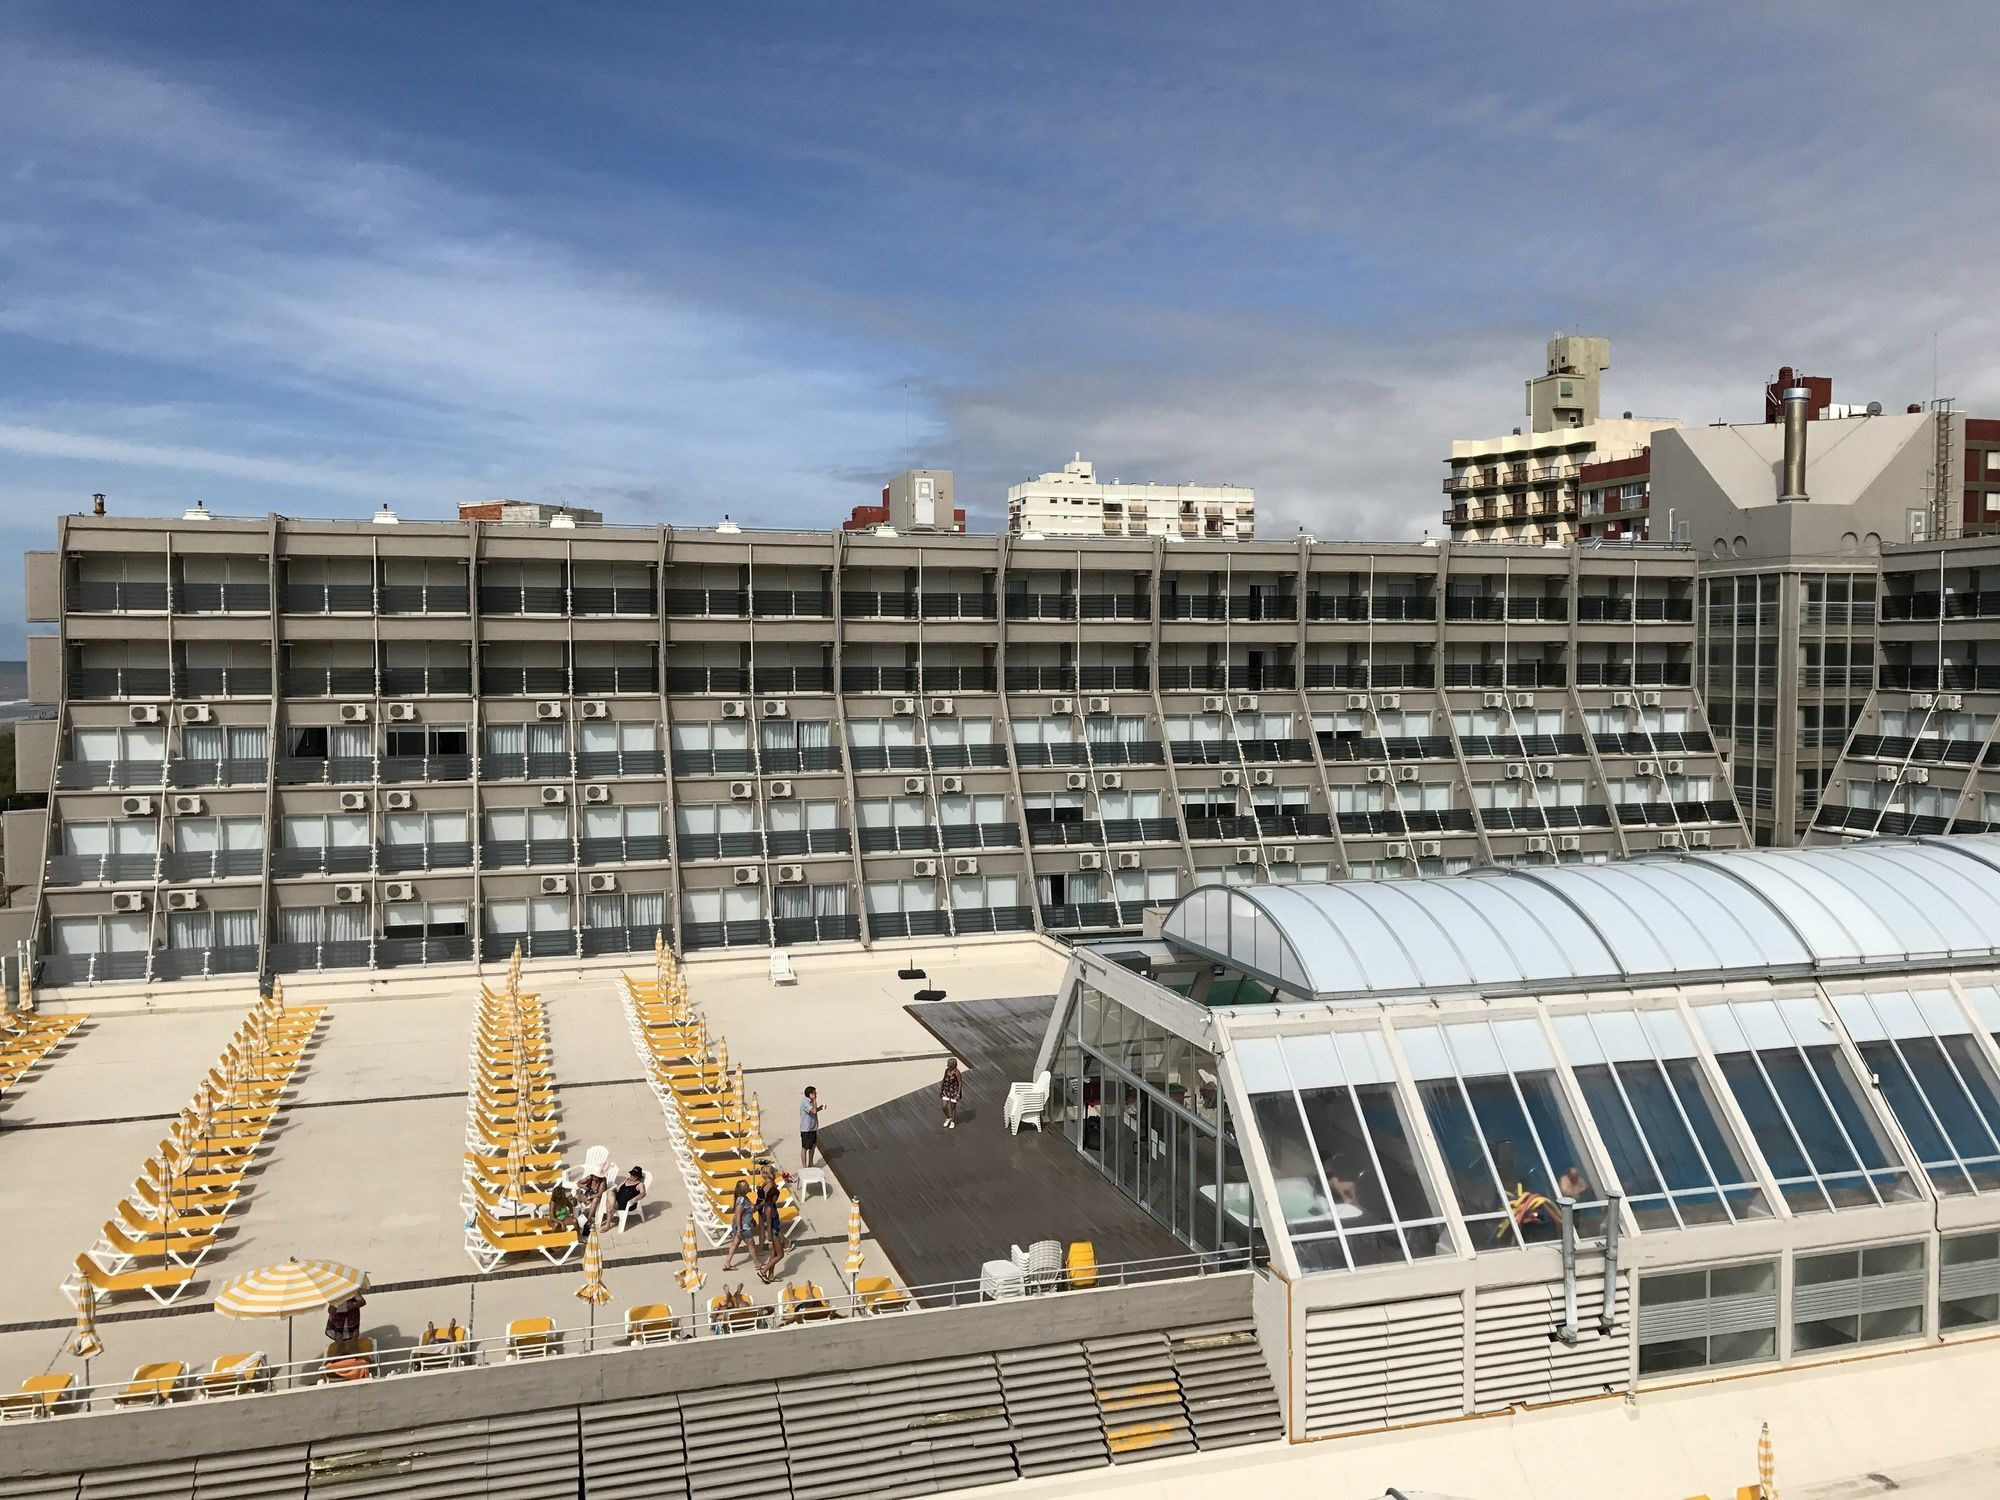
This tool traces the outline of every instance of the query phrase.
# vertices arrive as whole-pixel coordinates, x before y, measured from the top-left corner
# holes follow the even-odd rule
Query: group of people
[[[738,1178],[732,1192],[730,1226],[723,1271],[733,1270],[737,1255],[748,1252],[754,1269],[764,1283],[771,1283],[788,1248],[781,1217],[781,1188],[775,1164],[767,1160],[760,1164],[759,1178],[754,1191],[748,1178]]]
[[[587,1153],[579,1175],[574,1182],[559,1180],[551,1190],[549,1210],[552,1223],[558,1228],[574,1228],[580,1242],[588,1239],[591,1231],[608,1229],[628,1209],[635,1211],[649,1189],[650,1177],[643,1167],[635,1165],[621,1175],[611,1161],[606,1147],[594,1145]]]

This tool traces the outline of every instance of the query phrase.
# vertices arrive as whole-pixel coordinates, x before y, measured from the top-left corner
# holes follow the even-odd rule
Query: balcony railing
[[[321,874],[366,874],[371,870],[373,851],[368,845],[353,846],[321,846],[283,847],[271,851],[271,873],[276,876],[291,876]]]
[[[1304,686],[1308,688],[1389,689],[1396,688],[1429,688],[1434,684],[1435,673],[1432,665],[1420,663],[1341,663],[1319,662],[1304,666]]]
[[[176,585],[172,592],[174,611],[182,613],[269,613],[272,592],[267,582],[183,583]]]
[[[168,668],[162,667],[72,667],[67,676],[66,695],[73,699],[136,697],[163,698],[171,696],[171,674]]]
[[[764,835],[757,830],[717,834],[680,834],[675,841],[680,857],[685,859],[758,858],[765,853]]]
[[[176,695],[183,698],[206,699],[233,697],[270,697],[273,674],[268,666],[227,666],[223,667],[182,667],[175,673]]]
[[[1618,661],[1579,661],[1576,666],[1576,685],[1580,687],[1601,686],[1690,686],[1692,682],[1692,664]]]
[[[744,617],[748,612],[749,594],[739,589],[693,589],[669,587],[663,596],[668,615],[700,617]]]
[[[1011,693],[1024,692],[1073,692],[1078,690],[1078,677],[1076,666],[1019,664],[1009,663],[1005,673],[1006,690]]]
[[[561,585],[517,586],[482,584],[479,590],[480,612],[487,615],[528,615],[561,616],[567,613],[567,597],[565,588]]]
[[[923,619],[959,619],[988,620],[998,618],[997,598],[991,593],[925,592],[919,596],[920,613]]]
[[[585,957],[617,953],[651,952],[659,929],[654,926],[587,926],[581,930],[582,952]]]
[[[288,666],[281,673],[282,690],[285,697],[331,697],[354,698],[375,696],[376,676],[372,665],[312,667]]]
[[[1327,814],[1267,813],[1258,815],[1255,820],[1262,835],[1267,839],[1277,840],[1303,838],[1332,837],[1332,819]]]
[[[918,689],[918,673],[914,667],[863,665],[846,665],[841,668],[840,679],[842,693],[915,693]]]
[[[762,918],[713,923],[682,923],[681,932],[683,949],[690,951],[736,947],[768,947],[770,940],[770,923]]]
[[[559,665],[520,666],[483,664],[480,670],[481,693],[490,696],[563,696],[569,691],[569,673],[566,667]]]
[[[1151,619],[1150,596],[1143,594],[1084,593],[1076,596],[1076,617],[1083,620],[1127,621],[1143,622]]]
[[[190,978],[206,975],[255,973],[259,956],[256,946],[238,947],[170,948],[155,952],[151,977],[165,979]]]
[[[433,782],[470,780],[472,772],[472,760],[469,755],[440,754],[436,755],[387,755],[381,758],[378,778],[383,782]]]
[[[1097,665],[1084,665],[1077,668],[1078,690],[1087,693],[1094,692],[1127,691],[1144,692],[1150,690],[1151,680],[1148,668],[1143,665],[1121,666]]]
[[[373,614],[376,608],[374,586],[368,583],[296,583],[286,582],[280,588],[280,601],[283,612],[297,614]]]
[[[1599,754],[1648,755],[1689,753],[1704,754],[1713,752],[1713,737],[1706,731],[1610,734],[1591,736],[1593,745]]]
[[[482,843],[480,850],[480,868],[485,869],[527,867],[564,867],[576,864],[575,847],[568,838],[528,840],[493,840]]]
[[[1110,844],[1166,842],[1178,842],[1181,836],[1180,824],[1174,818],[1144,818],[1140,819],[1106,819],[1102,825],[1105,841]]]
[[[746,775],[755,773],[754,755],[750,749],[677,749],[672,752],[671,762],[674,775]]]
[[[832,614],[831,594],[822,590],[759,589],[752,593],[752,612],[758,617],[826,618]]]
[[[831,915],[775,919],[772,924],[773,940],[779,947],[815,942],[856,941],[859,937],[859,919],[854,914]]]
[[[580,663],[572,667],[571,676],[573,693],[584,697],[623,694],[657,694],[659,684],[658,672],[654,664],[649,661],[616,664]]]
[[[584,865],[617,864],[663,861],[670,856],[670,841],[665,835],[640,835],[585,838],[580,841],[578,849],[578,863]]]
[[[1092,762],[1100,766],[1142,766],[1165,764],[1165,745],[1159,741],[1116,741],[1094,740],[1089,742],[1089,755]]]
[[[670,666],[665,673],[667,692],[672,695],[724,694],[739,695],[749,691],[750,673],[742,667]]]
[[[1307,620],[1312,621],[1385,621],[1430,622],[1436,619],[1436,599],[1427,596],[1385,595],[1339,595],[1314,593],[1307,596]]]
[[[1016,765],[1023,768],[1083,766],[1089,764],[1089,747],[1083,741],[1055,742],[1017,742],[1014,747]]]
[[[1877,683],[1883,689],[1922,691],[2000,691],[2000,666],[1958,665],[1941,667],[1933,665],[1915,666],[1884,664],[1877,669]]]
[[[1671,826],[1694,823],[1735,823],[1738,816],[1735,805],[1727,801],[1664,801],[1660,802],[1625,802],[1614,804],[1613,809],[1619,823],[1628,826]]]
[[[918,616],[918,596],[912,592],[895,592],[843,590],[840,596],[841,611],[844,617],[861,619],[878,618],[915,620]]]
[[[765,747],[760,750],[759,757],[763,771],[768,774],[795,774],[803,772],[839,771],[842,766],[842,755],[839,746],[828,745],[798,749],[788,749]]]
[[[581,780],[625,776],[658,776],[664,774],[665,759],[659,751],[582,751],[576,755],[577,775]]]
[[[412,966],[436,963],[456,963],[470,960],[473,952],[473,940],[470,935],[383,937],[376,940],[374,946],[375,966],[384,968]]]
[[[471,868],[473,861],[473,848],[469,842],[422,842],[418,843],[377,845],[375,852],[376,869],[383,873],[410,873]]]
[[[860,771],[895,770],[917,770],[926,768],[926,747],[922,744],[884,746],[851,746],[848,752],[855,770]]]
[[[1286,622],[1297,621],[1298,609],[1296,598],[1288,596],[1264,594],[1233,595],[1228,602],[1228,618],[1235,622],[1252,622],[1263,621]]]
[[[480,945],[482,963],[507,962],[517,949],[527,958],[574,956],[578,947],[578,935],[575,930],[566,928],[525,933],[490,931],[482,935]]]
[[[1510,687],[1514,688],[1561,687],[1566,685],[1566,670],[1560,663],[1517,662],[1513,663],[1446,663],[1443,680],[1446,687]]]
[[[1466,758],[1525,758],[1581,756],[1587,753],[1588,743],[1585,736],[1578,734],[1557,735],[1512,735],[1490,736],[1464,735],[1460,737],[1460,750]]]
[[[1965,590],[1941,594],[1936,591],[1920,591],[1904,594],[1885,594],[1880,601],[1880,620],[1885,621],[1934,621],[1943,618],[1989,618],[2000,616],[2000,592]],[[1867,607],[1859,604],[1849,607],[1858,611]]]
[[[1474,814],[1468,809],[1402,810],[1343,813],[1337,815],[1336,822],[1341,833],[1365,836],[1401,836],[1474,831]]]
[[[1982,742],[1974,740],[1952,740],[1934,737],[1928,738],[1890,737],[1875,735],[1856,735],[1849,746],[1848,755],[1857,758],[1897,760],[1920,764],[1973,764],[1980,760]],[[1837,748],[1841,741],[1837,739],[1831,742]]]
[[[1258,822],[1257,817],[1246,815],[1215,817],[1191,817],[1184,819],[1185,834],[1190,841],[1210,841],[1255,842],[1258,836]]]
[[[958,935],[967,935],[1032,931],[1033,925],[1033,910],[1026,906],[996,908],[972,907],[953,907],[951,914],[953,929]]]
[[[52,885],[69,885],[93,883],[150,883],[157,877],[158,857],[153,853],[53,854],[47,859],[47,882]]]
[[[521,754],[487,752],[478,758],[478,773],[481,779],[500,780],[506,779],[567,780],[571,773],[571,758],[565,753],[543,753]]]
[[[1168,743],[1174,764],[1216,765],[1223,764],[1233,765],[1239,763],[1239,756],[1234,739],[1178,739]]]
[[[851,851],[851,831],[844,827],[803,830],[770,830],[765,833],[767,852],[773,858],[794,857],[812,854],[845,854]]]
[[[168,609],[169,587],[165,580],[153,581],[115,581],[93,582],[71,581],[65,591],[65,606],[68,611],[78,613],[164,612]]]
[[[657,614],[658,600],[654,589],[646,587],[573,585],[570,590],[570,611],[575,616],[622,616],[649,617]]]
[[[940,841],[940,830],[934,825],[896,827],[863,827],[860,831],[860,849],[863,854],[894,852],[932,852],[938,849]]]
[[[259,784],[266,781],[269,763],[263,756],[219,759],[175,759],[167,767],[169,784],[177,788],[191,788]]]
[[[1242,739],[1238,741],[1240,753],[1246,762],[1281,762],[1308,761],[1312,759],[1312,742],[1303,738],[1284,738],[1280,739]]]
[[[919,675],[924,693],[991,693],[996,689],[996,674],[987,666],[959,665],[933,666],[925,663]]]
[[[1550,805],[1541,807],[1489,808],[1481,809],[1480,818],[1490,831],[1537,831],[1610,827],[1612,823],[1611,809],[1604,805]]]
[[[148,972],[150,953],[146,951],[132,952],[100,952],[76,955],[49,955],[39,961],[39,978],[44,985],[58,985],[120,982],[144,979]]]
[[[1019,827],[1011,822],[989,823],[968,823],[946,823],[941,826],[942,843],[945,851],[1016,848],[1022,843]]]
[[[1292,689],[1296,681],[1295,669],[1288,665],[1271,665],[1256,669],[1241,663],[1209,665],[1161,664],[1158,673],[1161,691],[1271,691]]]
[[[938,769],[1003,768],[1008,764],[1005,744],[997,743],[963,745],[947,745],[933,744],[929,746],[930,763]]]
[[[349,784],[371,782],[374,778],[374,761],[372,757],[311,758],[306,757],[279,757],[275,763],[276,781],[282,786],[327,783]]]
[[[1010,593],[1006,596],[1006,616],[1011,621],[1065,621],[1078,619],[1079,605],[1077,596],[1068,594]],[[1101,598],[1114,596],[1096,596]]]
[[[1228,615],[1228,601],[1221,596],[1207,595],[1186,595],[1170,593],[1161,598],[1161,616],[1165,620],[1223,621]]]
[[[1100,847],[1105,841],[1103,823],[1087,819],[1067,819],[1063,820],[1039,819],[1031,815],[1026,823],[1030,846],[1038,847]]]
[[[469,667],[448,667],[436,666],[408,667],[384,667],[380,673],[381,693],[389,697],[431,695],[469,696],[471,691],[471,672]]]
[[[1522,622],[1558,623],[1569,619],[1568,600],[1558,597],[1536,596],[1479,596],[1447,595],[1445,617],[1447,621]]]
[[[385,615],[468,614],[470,606],[470,589],[465,583],[423,584],[382,584],[378,594],[380,612]]]
[[[59,762],[56,771],[56,786],[62,790],[95,788],[159,788],[164,784],[165,764],[158,760],[66,761]]]
[[[753,673],[755,691],[760,694],[826,693],[832,689],[832,673],[826,666],[758,666]]]

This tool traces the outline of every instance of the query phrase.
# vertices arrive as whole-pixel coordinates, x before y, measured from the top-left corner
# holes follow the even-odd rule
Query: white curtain
[[[269,737],[268,729],[262,726],[238,726],[229,728],[227,735],[227,754],[230,759],[262,759],[268,755]]]
[[[845,917],[848,913],[849,889],[845,884],[828,883],[810,886],[815,917]]]
[[[219,726],[187,726],[182,733],[182,756],[189,760],[219,760],[224,758],[225,736],[223,728]]]
[[[256,948],[259,940],[259,913],[253,909],[229,909],[213,913],[216,945],[221,948],[236,949]]]

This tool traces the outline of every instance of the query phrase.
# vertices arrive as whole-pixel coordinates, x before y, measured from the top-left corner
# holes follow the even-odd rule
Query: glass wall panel
[[[1410,1065],[1476,1251],[1560,1239],[1563,1197],[1574,1201],[1578,1234],[1587,1237],[1602,1234],[1604,1201],[1593,1165],[1584,1152],[1555,1082],[1553,1058],[1535,1023],[1472,1023],[1401,1029],[1395,1035]]]
[[[1777,1261],[1766,1261],[1642,1276],[1639,1287],[1639,1373],[1643,1376],[1776,1358],[1779,1311]]]
[[[1554,1024],[1640,1229],[1681,1227],[1768,1216],[1770,1209],[1739,1148],[1724,1127],[1697,1062],[1693,1042],[1677,1013],[1626,1011],[1559,1016]]]
[[[1986,1231],[1944,1237],[1940,1242],[1940,1327],[1942,1331],[2000,1323],[2000,1233]]]
[[[1798,1256],[1794,1265],[1793,1318],[1794,1352],[1801,1353],[1884,1340],[1913,1337],[1922,1333],[1926,1280],[1925,1246],[1920,1242]]]
[[[1881,1126],[1861,1098],[1855,1080],[1832,1035],[1832,1027],[1812,1001],[1750,1001],[1703,1006],[1695,1011],[1758,1147],[1793,1212],[1809,1212],[1913,1199],[1918,1193],[1911,1173],[1898,1161]]]
[[[1834,1005],[1935,1188],[1946,1195],[2000,1189],[2000,1089],[1970,1036],[1970,1024],[1947,991],[1835,996]]]

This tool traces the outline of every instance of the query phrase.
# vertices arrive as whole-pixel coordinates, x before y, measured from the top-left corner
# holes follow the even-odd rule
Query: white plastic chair
[[[1033,1083],[1015,1083],[1010,1085],[1003,1113],[1010,1134],[1017,1134],[1024,1124],[1032,1124],[1039,1134],[1042,1124],[1042,1114],[1047,1105],[1051,1082],[1051,1073],[1045,1069]]]
[[[645,1202],[652,1196],[653,1175],[650,1170],[641,1168],[641,1175],[644,1188],[641,1197],[631,1205],[617,1210],[618,1230],[621,1234],[626,1230],[628,1218],[636,1214],[643,1220]]]
[[[788,953],[782,950],[772,952],[769,974],[772,985],[788,985],[797,983],[797,976],[791,964]]]

